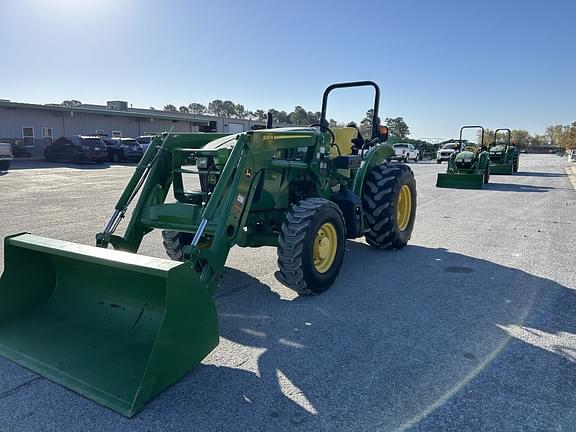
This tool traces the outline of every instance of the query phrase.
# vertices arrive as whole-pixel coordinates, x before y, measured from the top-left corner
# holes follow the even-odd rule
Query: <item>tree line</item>
[[[543,146],[547,145],[558,146],[567,149],[572,148],[576,148],[576,121],[569,125],[552,125],[547,127],[544,134],[536,134],[532,135],[528,131],[520,129],[515,129],[511,130],[511,141],[520,147]],[[489,129],[485,129],[484,141],[483,145],[490,145],[494,140],[494,130]],[[498,137],[498,142],[504,142],[507,138],[507,132],[499,132]],[[480,139],[481,132],[478,132],[478,143]]]
[[[264,121],[267,119],[267,112],[270,112],[275,122],[297,125],[304,125],[319,124],[321,113],[318,111],[314,112],[308,111],[301,106],[295,106],[294,111],[288,112],[282,110],[270,109],[267,111],[260,109],[254,111],[246,110],[242,104],[237,104],[231,101],[217,99],[212,101],[206,106],[199,103],[191,103],[187,106],[183,106],[177,107],[171,103],[164,106],[165,111],[199,115],[206,114],[223,117]],[[407,137],[410,133],[409,127],[401,116],[394,118],[385,118],[382,124],[388,126],[391,136],[403,139]],[[366,115],[360,122],[359,128],[364,136],[369,136],[371,131],[373,114],[373,110],[369,109],[366,113]],[[334,119],[329,119],[329,127],[343,127],[349,124],[354,124],[356,127],[356,122],[339,122]]]
[[[247,110],[244,105],[235,103],[229,100],[223,100],[217,99],[210,102],[207,106],[199,103],[190,103],[190,105],[177,107],[171,103],[164,106],[164,111],[175,112],[197,115],[207,114],[222,117],[265,121],[267,117],[267,111],[260,109],[253,111]],[[272,115],[276,122],[301,125],[318,123],[320,118],[320,112],[313,112],[305,110],[302,106],[296,106],[292,112],[273,109],[268,110]]]

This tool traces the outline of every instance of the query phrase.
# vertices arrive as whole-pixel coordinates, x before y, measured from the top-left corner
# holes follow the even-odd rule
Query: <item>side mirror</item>
[[[271,129],[273,126],[273,116],[271,112],[269,111],[267,112],[266,121],[266,129]]]
[[[387,126],[379,126],[378,129],[379,135],[381,142],[386,142],[388,138],[389,134],[389,130]]]

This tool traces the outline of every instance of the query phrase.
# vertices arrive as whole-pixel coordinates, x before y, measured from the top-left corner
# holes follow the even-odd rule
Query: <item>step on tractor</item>
[[[519,149],[511,142],[511,129],[506,128],[495,129],[494,136],[494,140],[489,150],[490,166],[490,174],[512,174],[518,172],[519,162]],[[507,140],[502,143],[498,143],[498,133],[501,131],[507,132]]]
[[[483,185],[489,182],[490,168],[489,154],[483,146],[483,144],[478,145],[473,143],[467,142],[461,152],[452,153],[448,162],[447,172],[438,174],[436,186],[446,188],[477,189],[482,189]],[[463,126],[460,130],[460,136],[458,142],[463,143],[462,134],[465,129],[479,129],[481,133],[480,143],[484,143],[484,128],[481,126]]]
[[[388,130],[378,122],[380,88],[372,81],[332,84],[323,94],[320,122],[309,127],[271,128],[230,135],[213,133],[165,133],[155,138],[135,170],[102,233],[96,234],[96,246],[81,245],[24,233],[5,238],[5,268],[0,280],[0,354],[82,395],[127,416],[133,416],[145,403],[187,373],[218,345],[217,311],[211,296],[221,278],[229,251],[234,245],[245,247],[276,246],[280,281],[301,295],[318,294],[332,286],[342,266],[346,239],[363,238],[376,249],[400,249],[408,243],[414,226],[416,207],[416,191],[413,173],[407,165],[384,163],[395,152],[386,142]],[[330,128],[326,118],[328,96],[334,89],[371,86],[375,93],[370,137],[364,138],[356,127]],[[137,255],[143,236],[155,229],[162,230],[163,244],[171,260]],[[131,215],[123,235],[114,234],[130,206]]]

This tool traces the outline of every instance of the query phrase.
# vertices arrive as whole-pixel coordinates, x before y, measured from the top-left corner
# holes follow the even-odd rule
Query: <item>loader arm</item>
[[[186,150],[204,150],[207,143],[227,135],[208,134],[195,136],[186,135],[186,141],[179,142],[179,135],[172,136],[153,151],[147,151],[115,207],[115,212],[123,212],[141,183],[140,195],[124,235],[120,236],[105,232],[97,234],[97,246],[106,247],[110,244],[116,249],[136,253],[145,235],[155,228],[177,229],[184,224],[194,228],[194,239],[189,246],[184,248],[185,257],[191,267],[198,273],[204,287],[213,292],[222,273],[231,247],[236,244],[250,212],[256,189],[265,169],[287,169],[309,171],[308,163],[275,159],[275,152],[296,146],[309,147],[316,145],[316,138],[308,132],[306,136],[294,135],[299,140],[282,140],[273,144],[249,134],[239,134],[219,175],[219,179],[207,202],[203,204],[181,203],[164,204],[174,178],[174,172],[180,169],[179,162],[174,160],[174,152]]]

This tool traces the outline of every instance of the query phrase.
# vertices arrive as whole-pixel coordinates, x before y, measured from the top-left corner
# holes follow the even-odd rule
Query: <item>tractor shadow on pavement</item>
[[[548,192],[551,190],[556,190],[561,188],[542,186],[530,185],[525,184],[503,183],[494,183],[490,182],[490,183],[484,185],[483,188],[485,190],[500,191],[507,192]]]
[[[529,177],[539,177],[550,178],[565,177],[568,175],[566,174],[561,173],[545,172],[518,172],[514,175],[516,176]]]
[[[0,417],[9,430],[30,430],[47,423],[55,430],[181,431],[298,430],[545,430],[566,427],[576,402],[576,314],[575,290],[519,270],[441,249],[409,246],[399,251],[379,251],[357,241],[349,241],[342,271],[333,288],[319,296],[292,298],[278,285],[267,285],[244,273],[228,268],[216,297],[221,337],[220,346],[198,367],[150,403],[142,412],[130,421],[43,379],[34,383],[33,389],[3,399]]]
[[[91,162],[68,163],[62,162],[50,162],[38,160],[23,160],[19,159],[12,162],[10,169],[11,171],[22,170],[39,169],[62,168],[68,168],[78,170],[98,170],[110,168],[110,163],[106,162],[99,164]]]

